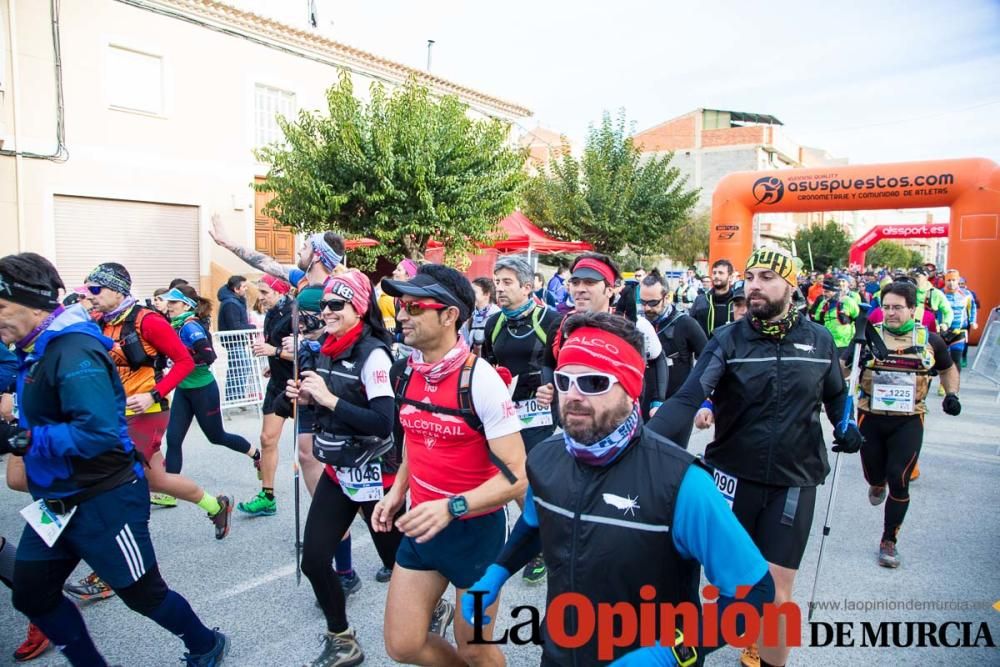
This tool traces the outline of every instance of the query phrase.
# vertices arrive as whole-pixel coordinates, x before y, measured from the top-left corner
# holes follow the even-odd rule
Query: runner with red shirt
[[[394,386],[405,443],[402,462],[393,485],[376,505],[371,520],[376,531],[387,532],[397,527],[403,534],[386,602],[384,637],[388,656],[398,662],[446,667],[451,665],[504,664],[497,645],[471,644],[474,629],[460,617],[454,618],[457,649],[428,629],[438,600],[451,582],[456,590],[456,600],[483,575],[504,544],[507,528],[504,505],[523,494],[526,484],[524,469],[525,453],[520,431],[520,422],[503,381],[488,363],[472,355],[458,330],[474,308],[474,295],[468,280],[453,268],[428,263],[408,282],[383,280],[384,292],[402,300],[398,319],[405,344],[414,348],[410,357],[393,368],[401,374]],[[411,505],[408,511],[396,520],[409,489]],[[483,629],[483,638],[492,637],[492,625]],[[486,613],[496,619],[495,602]]]

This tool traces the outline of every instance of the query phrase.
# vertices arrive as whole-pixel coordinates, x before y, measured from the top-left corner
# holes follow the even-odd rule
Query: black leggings
[[[200,428],[212,444],[222,445],[236,452],[248,454],[252,447],[249,441],[239,435],[226,433],[223,424],[218,386],[214,380],[205,386],[191,389],[177,388],[174,393],[166,435],[167,447],[165,458],[165,468],[168,473],[180,473],[183,461],[182,444],[193,419],[197,419]]]
[[[912,471],[917,462],[924,432],[922,415],[908,415],[896,416],[862,413],[860,430],[865,439],[860,451],[865,479],[872,486],[880,487],[888,485],[882,540],[895,542],[909,505],[909,484]]]
[[[350,526],[360,508],[378,554],[386,568],[393,568],[402,535],[394,526],[391,532],[373,532],[371,525],[371,515],[377,501],[358,503],[348,498],[337,483],[333,482],[324,471],[317,485],[309,510],[304,532],[304,542],[301,570],[309,580],[327,621],[327,627],[330,632],[342,632],[349,628],[346,613],[346,600],[339,578],[331,567],[334,554],[344,534]],[[396,517],[402,514],[402,507]]]

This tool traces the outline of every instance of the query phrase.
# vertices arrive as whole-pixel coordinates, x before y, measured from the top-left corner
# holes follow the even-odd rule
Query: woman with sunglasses
[[[197,294],[190,285],[179,285],[162,295],[167,304],[167,313],[184,344],[189,350],[196,365],[194,370],[175,388],[166,437],[168,447],[165,459],[167,473],[180,473],[182,466],[182,444],[193,419],[197,420],[199,427],[212,444],[221,445],[251,458],[256,466],[260,458],[260,452],[241,436],[226,432],[223,425],[219,389],[210,368],[216,357],[206,321],[211,312],[211,303]]]
[[[359,510],[363,513],[375,546],[385,568],[392,569],[401,537],[400,531],[376,532],[371,528],[371,511],[392,485],[399,462],[399,448],[393,445],[394,393],[389,378],[391,336],[385,327],[367,276],[353,269],[329,279],[320,303],[325,329],[320,341],[319,354],[303,365],[300,381],[289,380],[286,395],[290,399],[315,405],[316,440],[314,454],[327,464],[317,484],[305,526],[302,571],[310,581],[327,623],[323,649],[312,666],[357,665],[365,658],[354,631],[348,623],[344,587],[331,565],[337,547]]]

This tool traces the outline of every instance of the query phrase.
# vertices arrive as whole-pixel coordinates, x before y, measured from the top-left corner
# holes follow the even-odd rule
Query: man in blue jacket
[[[245,277],[233,274],[217,293],[219,304],[218,328],[219,332],[250,330],[256,328],[249,321],[246,299],[248,284]],[[248,346],[244,345],[242,340],[228,340],[224,338],[221,343],[228,354],[225,387],[225,398],[226,402],[243,400],[246,396],[246,382],[250,365]]]
[[[149,533],[149,490],[141,464],[126,430],[124,390],[108,351],[113,346],[80,306],[62,307],[57,299],[63,283],[52,263],[35,253],[27,253],[0,258],[0,341],[14,343],[19,363],[17,379],[19,422],[0,433],[0,452],[23,457],[29,492],[36,502],[24,510],[28,520],[19,543],[13,586],[13,603],[57,645],[72,665],[102,666],[107,664],[94,645],[78,610],[62,593],[63,584],[82,558],[128,605],[184,640],[188,651],[184,659],[188,665],[210,667],[220,664],[228,646],[225,635],[204,625],[184,598],[167,587],[159,572]]]

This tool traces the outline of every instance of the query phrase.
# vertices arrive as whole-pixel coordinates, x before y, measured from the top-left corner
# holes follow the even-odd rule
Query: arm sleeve
[[[678,332],[683,334],[686,339],[689,348],[697,358],[700,358],[707,343],[708,339],[701,327],[691,317],[682,318],[682,321],[677,323],[682,329]]]
[[[694,559],[702,564],[708,581],[719,588],[718,612],[714,617],[717,623],[724,617],[726,607],[737,600],[751,604],[759,613],[763,614],[763,605],[774,600],[774,584],[765,559],[723,499],[706,471],[692,465],[685,474],[679,490],[674,513],[673,541],[681,556]],[[722,636],[721,625],[715,628],[715,636]],[[741,618],[737,618],[737,631],[742,632]]]
[[[669,376],[666,356],[661,349],[661,353],[653,360],[647,363],[644,379],[646,383],[654,387],[655,391],[651,398],[652,401],[657,402],[663,401],[666,395]]]
[[[969,325],[976,322],[978,314],[978,307],[976,302],[974,298],[970,294],[966,297],[968,298],[967,306]]]
[[[935,308],[940,330],[947,330],[950,326],[953,320],[954,315],[953,310],[949,301],[942,291],[935,288],[932,299],[937,302],[938,307]]]
[[[935,362],[933,369],[937,371],[943,371],[953,367],[953,362],[948,345],[939,334],[934,333],[930,333],[928,340],[933,350]]]
[[[840,422],[844,414],[847,397],[848,389],[844,381],[841,364],[831,337],[829,341],[829,354],[830,364],[824,379],[822,398],[829,421],[835,426]],[[853,359],[847,363],[852,363]]]
[[[370,400],[367,408],[355,405],[342,400],[338,401],[333,413],[342,421],[358,431],[366,434],[384,438],[389,436],[392,432],[395,404],[392,398],[382,396]]]
[[[54,381],[57,387],[59,405],[65,421],[61,423],[32,427],[31,432],[31,446],[27,455],[42,458],[56,458],[64,456],[92,457],[121,446],[119,416],[125,407],[118,403],[111,374],[116,372],[107,358],[91,347],[76,347],[63,353],[57,364]]]
[[[190,320],[182,326],[180,333],[180,338],[183,344],[191,351],[191,355],[195,363],[207,366],[212,364],[216,360],[217,356],[206,333],[200,324]]]
[[[703,402],[715,389],[726,369],[726,363],[723,352],[719,344],[719,338],[713,337],[704,348],[703,354],[684,383],[676,393],[668,399],[649,422],[648,427],[655,432],[686,448],[691,432],[694,417]]]
[[[147,314],[141,324],[141,337],[151,344],[158,352],[171,360],[172,366],[156,385],[155,389],[163,396],[169,395],[193,370],[195,365],[190,353],[181,341],[177,334],[166,320],[154,314]]]
[[[508,539],[497,560],[497,564],[503,567],[509,572],[515,573],[521,569],[541,551],[540,532],[538,526],[537,512],[534,502],[533,493],[529,484],[525,497],[523,511],[512,530]]]

